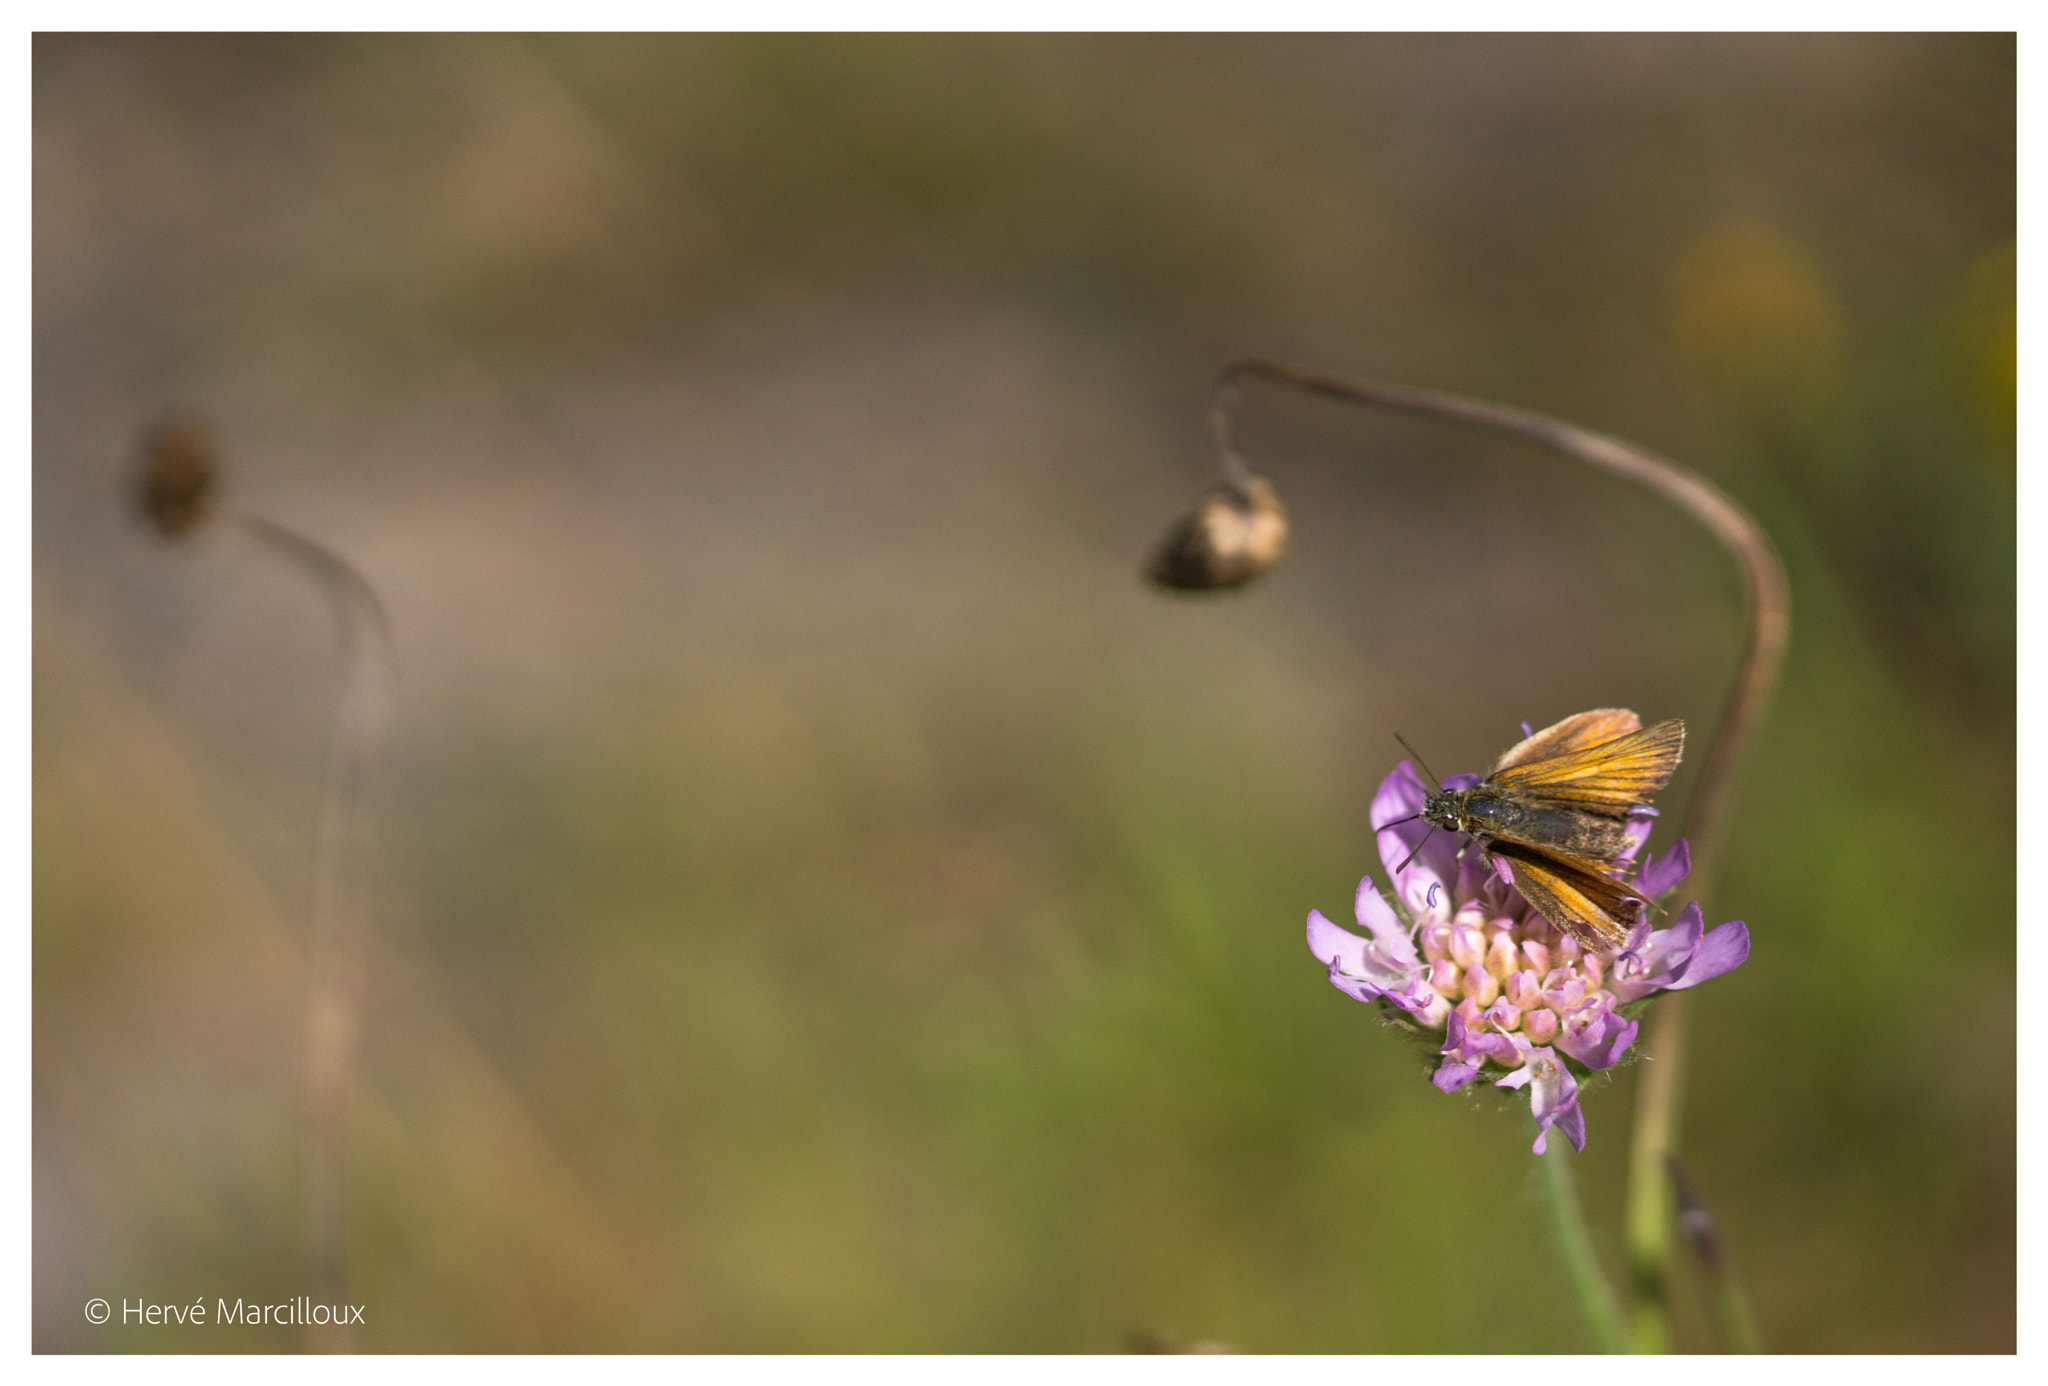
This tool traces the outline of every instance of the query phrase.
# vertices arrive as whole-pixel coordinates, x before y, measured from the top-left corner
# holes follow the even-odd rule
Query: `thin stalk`
[[[1743,582],[1746,612],[1743,652],[1678,831],[1690,844],[1694,869],[1691,894],[1698,899],[1717,840],[1720,812],[1735,768],[1771,697],[1789,631],[1789,595],[1782,566],[1766,534],[1739,504],[1703,476],[1641,448],[1549,417],[1451,394],[1359,379],[1253,358],[1229,365],[1221,377],[1211,416],[1227,479],[1242,492],[1250,472],[1235,445],[1232,417],[1241,380],[1259,377],[1363,406],[1481,428],[1531,442],[1634,482],[1672,503],[1709,531],[1735,559]],[[1665,998],[1650,1030],[1638,1099],[1627,1206],[1632,1320],[1639,1350],[1662,1351],[1669,1345],[1668,1303],[1672,1194],[1665,1158],[1674,1147],[1684,1079],[1685,1009],[1678,997]]]
[[[1583,1316],[1600,1352],[1616,1354],[1628,1351],[1629,1342],[1614,1294],[1599,1264],[1583,1214],[1569,1160],[1571,1156],[1567,1141],[1553,1138],[1541,1160],[1546,1203],[1560,1255]]]
[[[1667,1177],[1668,1161],[1677,1142],[1686,1049],[1686,998],[1682,992],[1664,996],[1648,1019],[1644,1061],[1640,1065],[1630,1154],[1625,1223],[1630,1254],[1630,1319],[1634,1352],[1652,1354],[1669,1352],[1669,1273],[1673,1242],[1671,1186]]]
[[[307,1293],[314,1304],[345,1305],[348,1291],[344,1120],[358,1029],[370,908],[370,864],[373,830],[371,783],[389,709],[389,627],[382,605],[367,581],[344,559],[312,540],[261,516],[223,508],[221,516],[311,575],[334,609],[342,654],[342,667],[317,855],[303,1043],[304,1208]],[[351,1352],[353,1335],[346,1325],[308,1325],[308,1347],[319,1352]]]
[[[1728,1352],[1755,1355],[1765,1351],[1749,1300],[1738,1278],[1725,1268],[1713,1278],[1716,1285],[1716,1311]]]

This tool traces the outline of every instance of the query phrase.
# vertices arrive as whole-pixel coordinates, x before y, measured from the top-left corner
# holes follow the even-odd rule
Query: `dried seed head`
[[[191,415],[172,413],[152,425],[142,442],[138,502],[143,516],[165,537],[181,537],[196,527],[208,515],[208,502],[217,479],[218,459],[212,437],[203,424]]]
[[[1193,511],[1178,522],[1161,543],[1146,570],[1151,580],[1166,588],[1190,591],[1226,589],[1241,586],[1271,570],[1285,553],[1287,538],[1286,511],[1263,478],[1253,477],[1244,490],[1222,485],[1206,493]]]

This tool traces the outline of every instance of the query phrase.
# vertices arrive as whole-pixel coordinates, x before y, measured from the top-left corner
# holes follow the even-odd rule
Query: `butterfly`
[[[1683,752],[1685,725],[1675,718],[1644,728],[1636,714],[1624,709],[1598,709],[1577,714],[1531,735],[1502,755],[1484,780],[1471,788],[1432,793],[1418,816],[1434,827],[1470,835],[1493,858],[1505,865],[1519,893],[1552,924],[1590,948],[1603,950],[1621,947],[1650,901],[1620,877],[1622,857],[1630,845],[1626,819],[1670,780]]]

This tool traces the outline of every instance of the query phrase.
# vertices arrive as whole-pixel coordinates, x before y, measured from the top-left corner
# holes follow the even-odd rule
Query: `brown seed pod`
[[[1253,477],[1243,490],[1225,484],[1205,493],[1196,507],[1169,531],[1147,566],[1147,577],[1164,588],[1187,591],[1219,590],[1240,587],[1272,569],[1285,553],[1288,531],[1286,511],[1263,478]]]
[[[143,438],[138,481],[138,505],[143,516],[165,537],[181,537],[195,528],[209,513],[208,503],[218,475],[218,456],[211,434],[195,416],[172,412],[153,424]]]

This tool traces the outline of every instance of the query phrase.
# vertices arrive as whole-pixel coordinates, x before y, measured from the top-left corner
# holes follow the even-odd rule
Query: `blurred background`
[[[34,42],[34,1345],[47,1351],[296,1349],[294,1329],[91,1327],[84,1299],[280,1298],[300,1292],[298,1065],[306,931],[338,654],[320,592],[229,530],[158,540],[127,497],[140,430],[170,404],[212,420],[230,499],[332,543],[383,593],[395,630],[398,688],[379,809],[377,924],[348,1150],[353,1291],[365,1350],[1094,1351],[1217,1340],[1250,1351],[1580,1350],[1588,1345],[1547,1246],[1524,1103],[1431,1089],[1429,1060],[1329,986],[1302,938],[1311,906],[1341,919],[1375,856],[1366,814],[1403,731],[1441,772],[1480,769],[1531,722],[1614,703],[1711,727],[1740,639],[1738,581],[1710,539],[1641,493],[1534,450],[1248,386],[1243,443],[1293,512],[1296,554],[1265,584],[1223,599],[1169,598],[1137,579],[1147,549],[1216,472],[1203,414],[1216,370],[1249,352],[1486,396],[1628,437],[1702,469],[1756,511],[1790,567],[1795,633],[1781,696],[1735,789],[1709,921],[1748,920],[1752,960],[1696,994],[1684,1146],[1775,1350],[2014,1350],[2014,891],[2015,45],[2011,37],[41,37]],[[1617,1273],[1633,1069],[1588,1093],[1584,1187],[1600,1248]],[[1679,1345],[1713,1344],[1699,1280],[1679,1282]]]

